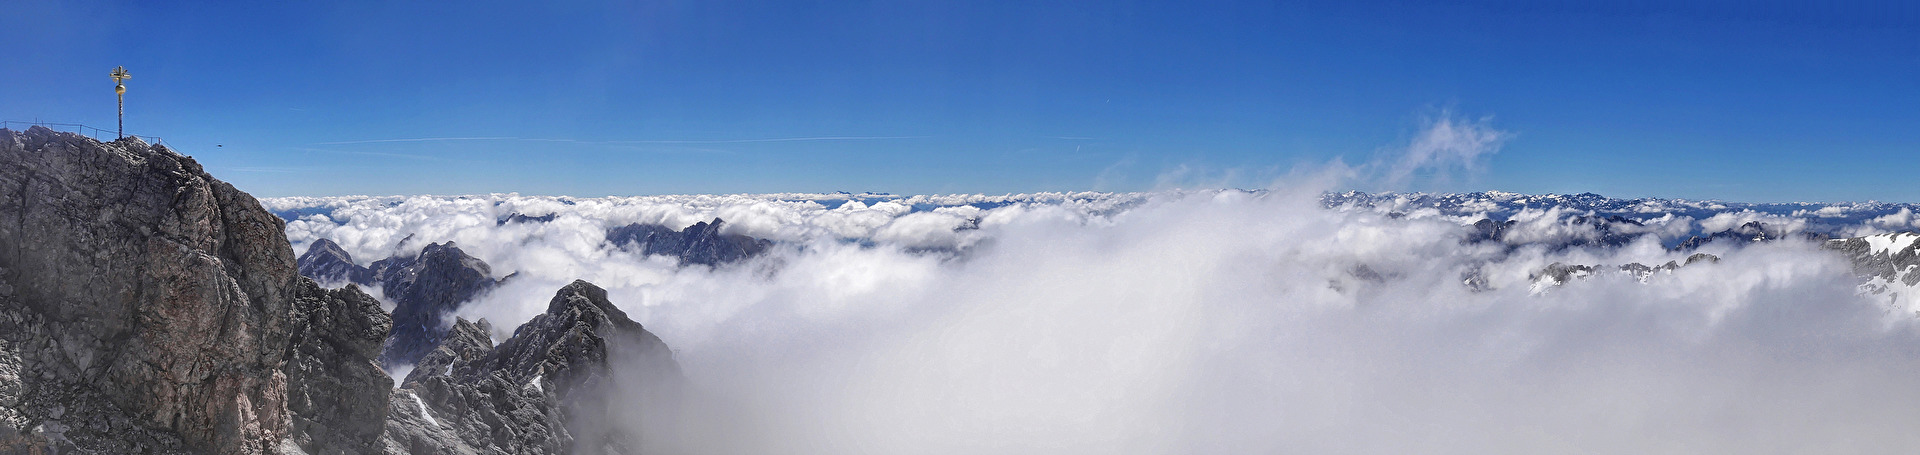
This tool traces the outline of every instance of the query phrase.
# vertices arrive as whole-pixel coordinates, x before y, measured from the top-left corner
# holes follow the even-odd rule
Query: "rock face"
[[[37,127],[22,132],[0,129],[0,327],[0,452],[192,453],[269,453],[301,443],[328,440],[317,452],[345,453],[372,443],[360,418],[370,412],[326,401],[383,395],[390,382],[372,366],[366,340],[385,337],[386,318],[354,289],[326,293],[297,275],[281,220],[265,211],[254,198],[208,175],[193,159],[130,138],[108,143]]]
[[[310,454],[347,454],[376,453],[382,435],[393,381],[372,359],[378,356],[392,323],[378,302],[353,285],[327,291],[309,280],[299,280],[300,289],[294,301],[296,322],[284,369],[289,381],[287,406],[293,417],[293,441]]]
[[[695,264],[711,266],[737,261],[762,253],[772,245],[771,241],[738,234],[720,234],[724,221],[716,217],[711,223],[701,222],[678,231],[659,225],[633,224],[609,230],[606,240],[618,246],[650,255],[664,255],[679,258],[682,264]]]
[[[459,319],[438,347],[424,356],[391,401],[392,416],[387,423],[387,450],[394,452],[431,453],[636,453],[641,446],[641,436],[607,422],[640,420],[652,401],[666,401],[679,386],[680,372],[667,346],[607,300],[605,290],[581,280],[558,290],[545,313],[518,328],[510,339],[492,347],[484,326]],[[614,400],[625,406],[608,406]]]

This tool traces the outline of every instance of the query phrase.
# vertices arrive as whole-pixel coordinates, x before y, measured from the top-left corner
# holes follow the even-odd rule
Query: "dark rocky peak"
[[[1503,241],[1507,231],[1518,222],[1512,220],[1498,221],[1486,218],[1482,218],[1470,226],[1465,241],[1466,243],[1495,242]]]
[[[329,239],[321,238],[310,244],[306,252],[300,256],[296,262],[299,274],[319,282],[332,284],[347,283],[370,285],[373,281],[373,274],[369,268],[357,265],[349,253]]]
[[[298,274],[282,221],[248,195],[210,176],[192,158],[130,138],[105,143],[36,126],[24,132],[0,129],[0,453],[278,453],[292,445],[318,453],[340,453],[307,444],[326,439],[348,447],[364,441],[353,419],[379,420],[384,411],[366,414],[349,407],[324,410],[299,404],[303,398],[379,396],[391,383],[372,363],[369,341],[384,337],[384,314],[355,290],[324,292]]]
[[[393,315],[393,330],[381,359],[383,365],[390,367],[414,363],[440,342],[448,329],[443,323],[444,317],[475,297],[496,287],[501,282],[493,278],[491,269],[485,262],[466,254],[451,242],[429,244],[418,256],[389,258],[377,262],[370,268],[384,295],[395,304]]]
[[[503,226],[508,224],[521,223],[544,223],[551,222],[557,215],[551,213],[540,216],[530,216],[516,212],[496,219],[496,226]]]
[[[632,224],[610,230],[606,236],[607,241],[619,247],[637,251],[647,255],[663,255],[678,258],[682,264],[695,264],[713,266],[742,260],[760,254],[772,246],[771,241],[738,234],[722,234],[723,219],[715,218],[711,223],[699,222],[677,232],[662,225]]]
[[[391,447],[419,453],[635,453],[639,436],[605,425],[617,417],[628,416],[645,401],[678,388],[681,375],[668,347],[608,301],[604,290],[587,282],[577,281],[557,291],[546,312],[517,328],[513,336],[496,346],[489,346],[486,327],[461,320],[434,351],[426,356],[393,398],[386,434]]]

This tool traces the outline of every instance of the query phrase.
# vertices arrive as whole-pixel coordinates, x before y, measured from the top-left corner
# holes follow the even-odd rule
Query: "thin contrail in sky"
[[[479,140],[512,140],[518,138],[510,137],[432,137],[428,138],[379,139],[375,140],[342,141],[336,142],[327,142],[317,143],[314,145],[335,145],[377,143],[406,142],[456,141]]]
[[[297,150],[315,152],[375,156],[399,158],[436,161],[453,161],[444,158],[426,155],[379,152],[332,150],[296,147],[292,150]]]

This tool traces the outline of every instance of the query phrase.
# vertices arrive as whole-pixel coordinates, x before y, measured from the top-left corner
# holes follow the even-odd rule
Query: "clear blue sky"
[[[161,137],[238,186],[261,196],[509,192],[580,195],[847,190],[905,193],[1152,189],[1161,176],[1184,167],[1187,182],[1255,186],[1296,166],[1340,157],[1360,162],[1413,136],[1421,118],[1447,109],[1515,134],[1480,178],[1446,188],[1746,200],[1920,200],[1920,8],[1890,2],[1808,7],[1767,3],[1571,2],[973,2],[521,2],[413,7],[374,2],[83,2],[9,1],[0,17],[0,119],[114,124],[110,68],[129,68],[128,132]],[[515,138],[370,142],[422,138]]]

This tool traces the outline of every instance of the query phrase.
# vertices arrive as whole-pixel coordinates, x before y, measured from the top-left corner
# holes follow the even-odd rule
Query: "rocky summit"
[[[559,291],[547,311],[495,348],[483,323],[459,322],[424,341],[420,364],[432,367],[398,388],[377,361],[392,348],[389,335],[421,322],[415,316],[393,317],[356,285],[327,290],[297,272],[327,273],[353,282],[359,273],[339,247],[311,249],[298,268],[281,219],[265,211],[254,198],[209,175],[190,157],[132,138],[107,143],[37,127],[24,131],[0,129],[0,453],[211,453],[224,454],[503,453],[634,452],[639,435],[583,423],[612,421],[633,410],[607,406],[606,394],[659,390],[678,383],[678,369],[665,345],[612,305],[599,288],[579,281]],[[435,244],[413,258],[378,263],[357,277],[378,278],[384,291],[434,304],[462,302],[496,282],[484,265],[447,244]]]
[[[268,453],[305,441],[330,439],[345,447],[368,435],[352,421],[360,413],[335,407],[336,398],[386,393],[391,381],[366,368],[376,353],[357,343],[387,331],[388,317],[351,292],[324,292],[297,275],[280,219],[266,212],[252,197],[209,175],[192,159],[133,138],[107,143],[37,127],[22,132],[0,129],[0,281],[0,365],[0,437],[0,451],[35,453]],[[290,405],[289,397],[325,400],[327,409]]]

